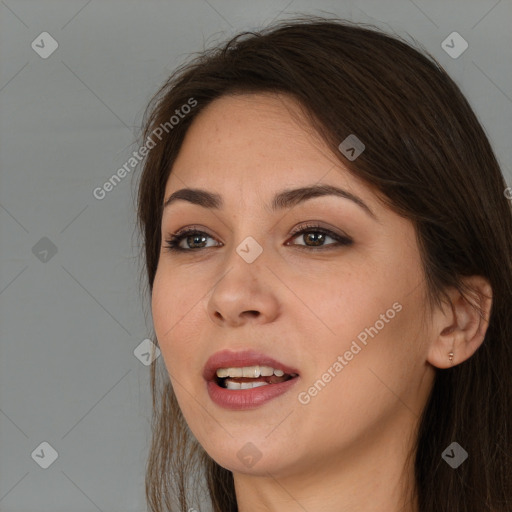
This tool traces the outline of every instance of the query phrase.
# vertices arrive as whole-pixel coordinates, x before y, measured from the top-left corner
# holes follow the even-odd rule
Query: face
[[[214,460],[235,473],[282,476],[301,471],[314,471],[352,459],[369,445],[393,441],[400,444],[425,401],[432,377],[427,368],[427,337],[419,326],[425,307],[425,287],[413,225],[384,206],[369,186],[355,178],[312,131],[295,101],[283,95],[253,94],[224,97],[214,101],[200,114],[189,129],[166,186],[165,199],[182,188],[200,189],[219,196],[221,205],[214,208],[210,202],[176,199],[164,209],[161,227],[162,245],[152,296],[153,322],[165,364],[184,417],[195,437]],[[244,382],[266,382],[252,389],[227,390],[202,375],[211,356],[228,350],[234,358],[212,361],[213,368],[252,366],[272,360],[274,369],[286,368],[285,375],[256,379],[231,377],[231,387]],[[345,191],[345,196],[330,193],[326,195],[288,194],[274,210],[273,197],[286,191],[316,186],[333,187]],[[185,227],[194,231],[174,241],[182,251],[169,251],[166,240]],[[262,355],[251,359],[235,357],[246,350]]]

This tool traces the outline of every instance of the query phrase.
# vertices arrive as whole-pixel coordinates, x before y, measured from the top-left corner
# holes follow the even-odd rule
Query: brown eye
[[[301,245],[304,247],[309,247],[314,248],[328,246],[332,246],[337,247],[341,245],[351,245],[354,241],[346,236],[339,235],[331,231],[320,226],[312,225],[303,226],[293,233],[293,238],[303,237],[305,244],[292,244],[295,245]],[[332,238],[337,242],[325,244],[324,243],[327,238]]]
[[[301,226],[300,230],[296,230],[292,235],[292,239],[302,236],[305,244],[291,244],[287,243],[286,245],[297,245],[305,248],[320,249],[326,247],[330,249],[341,246],[350,245],[354,242],[348,236],[340,235],[320,226],[314,225],[308,225],[306,226]],[[181,230],[174,234],[170,235],[166,241],[165,249],[174,252],[188,252],[197,251],[214,247],[205,245],[208,238],[213,238],[205,232],[197,229],[188,228],[190,229]],[[336,241],[333,243],[324,243],[330,238]],[[184,241],[188,248],[181,246]]]
[[[170,251],[193,251],[209,247],[204,245],[207,238],[212,238],[207,233],[193,229],[187,229],[189,230],[182,231],[172,235],[167,239],[165,248]],[[180,247],[183,240],[189,248]]]

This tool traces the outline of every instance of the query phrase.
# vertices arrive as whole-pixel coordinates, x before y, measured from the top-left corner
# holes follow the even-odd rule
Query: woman
[[[503,512],[512,510],[511,368],[512,216],[504,179],[485,133],[459,89],[433,58],[378,30],[337,20],[309,18],[287,21],[262,32],[239,35],[220,48],[206,52],[174,74],[150,103],[144,131],[146,156],[139,186],[138,209],[155,334],[165,365],[158,386],[155,365],[151,367],[154,415],[152,444],[147,466],[146,491],[151,512],[204,510],[203,499],[216,511],[278,511]],[[200,494],[204,477],[207,485],[207,497]]]

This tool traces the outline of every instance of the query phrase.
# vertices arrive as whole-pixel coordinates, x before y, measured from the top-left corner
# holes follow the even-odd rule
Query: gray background
[[[0,166],[1,170],[0,209],[1,260],[0,275],[0,511],[102,511],[145,512],[144,471],[150,436],[149,367],[133,351],[151,334],[151,318],[146,298],[139,293],[139,242],[135,228],[135,175],[133,171],[100,201],[91,192],[111,177],[138,147],[135,143],[146,103],[171,71],[191,53],[222,40],[243,29],[255,29],[275,19],[303,13],[334,14],[352,20],[371,23],[424,45],[443,65],[469,99],[490,138],[509,185],[512,167],[511,0],[461,0],[267,1],[194,0],[190,1],[86,1],[6,0],[0,2]],[[440,44],[455,30],[470,44],[459,58],[450,57]],[[58,49],[44,60],[30,45],[44,31],[58,41]],[[52,458],[46,441],[59,455],[46,470],[39,465]]]

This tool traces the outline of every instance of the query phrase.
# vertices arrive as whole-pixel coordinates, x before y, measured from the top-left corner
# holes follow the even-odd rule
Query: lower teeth
[[[237,382],[229,380],[225,380],[225,388],[231,390],[249,389],[267,385],[269,385],[269,383],[261,381],[253,382]]]

